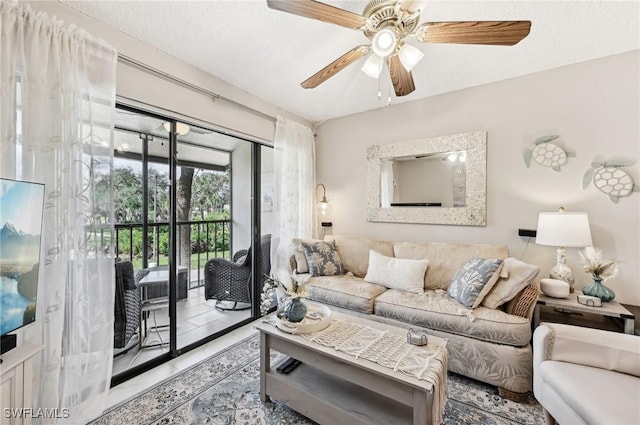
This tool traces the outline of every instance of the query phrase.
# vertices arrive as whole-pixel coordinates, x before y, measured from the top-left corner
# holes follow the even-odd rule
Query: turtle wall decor
[[[634,192],[640,192],[640,187],[634,184],[633,179],[630,174],[621,168],[633,165],[633,162],[614,160],[603,162],[592,162],[591,167],[585,173],[583,177],[583,190],[593,181],[595,187],[602,192],[608,195],[612,202],[617,203],[619,198],[627,196]]]
[[[530,169],[531,159],[543,166],[549,167],[556,172],[562,171],[560,167],[564,165],[568,162],[568,158],[575,157],[575,153],[566,150],[557,143],[553,143],[553,141],[559,138],[559,135],[550,135],[546,136],[542,136],[536,139],[533,146],[524,150],[523,156],[526,167]]]

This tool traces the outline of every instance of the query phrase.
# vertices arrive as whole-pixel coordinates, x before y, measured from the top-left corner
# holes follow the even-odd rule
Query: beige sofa
[[[295,279],[302,284],[307,298],[330,305],[341,311],[416,330],[423,329],[429,334],[448,339],[449,370],[499,387],[501,394],[512,399],[520,398],[532,389],[531,319],[538,291],[534,278],[537,271],[513,299],[499,308],[478,307],[470,310],[446,294],[446,289],[458,270],[471,258],[508,258],[507,246],[447,243],[416,243],[383,241],[349,236],[328,236],[325,240],[334,240],[346,274],[335,276],[311,276],[307,271],[299,241],[293,241],[296,248],[291,264]],[[363,280],[367,272],[370,248],[388,257],[428,259],[429,263],[424,280],[425,293],[419,294],[393,289]]]
[[[534,394],[545,410],[548,425],[553,425],[556,421],[561,424],[614,424],[619,425],[640,424],[640,337],[594,329],[559,324],[543,323],[536,330],[533,337],[534,363]]]

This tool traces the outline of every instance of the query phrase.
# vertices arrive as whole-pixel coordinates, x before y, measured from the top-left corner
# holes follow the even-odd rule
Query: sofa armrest
[[[539,400],[541,399],[543,384],[540,372],[539,372],[541,363],[550,357],[550,352],[553,341],[553,332],[546,322],[539,325],[534,331],[532,340],[533,352],[533,390],[535,397]]]
[[[544,323],[534,331],[534,366],[545,360],[552,360],[584,365],[623,373],[640,377],[640,340],[637,336],[601,330],[554,323]]]

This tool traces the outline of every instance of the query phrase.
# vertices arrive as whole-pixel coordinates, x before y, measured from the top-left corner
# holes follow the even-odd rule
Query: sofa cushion
[[[501,275],[506,273],[506,277],[500,277],[495,285],[482,301],[482,305],[494,309],[511,300],[526,287],[531,284],[540,271],[538,266],[525,263],[513,257],[505,258],[503,269]]]
[[[320,242],[320,240],[312,239],[293,238],[293,243],[294,251],[294,255],[296,262],[296,272],[301,274],[308,273],[309,269],[305,254],[302,246],[300,242],[304,242],[311,243]]]
[[[297,280],[304,283],[303,293],[306,298],[320,302],[364,313],[373,313],[373,308],[374,298],[383,293],[387,288],[381,285],[364,281],[363,279],[350,275],[341,275],[339,276],[314,276],[306,278],[298,275]]]
[[[312,243],[301,242],[305,255],[310,273],[315,276],[327,276],[340,275],[344,273],[343,264],[337,250],[334,242],[329,242],[320,241]]]
[[[425,276],[425,289],[447,289],[451,281],[459,269],[469,260],[475,257],[504,259],[508,257],[508,248],[504,245],[448,243],[432,242],[428,243],[396,242],[393,246],[394,256],[398,258],[425,259],[429,260],[429,267]]]
[[[417,293],[424,293],[424,275],[427,269],[428,261],[424,260],[401,259],[385,256],[373,250],[370,250],[369,267],[364,280],[372,283],[376,283],[387,287]]]
[[[467,309],[460,303],[446,294],[439,291],[428,290],[423,294],[416,294],[393,289],[389,289],[375,299],[374,310],[376,315],[401,321],[405,323],[470,337],[481,340],[520,347],[529,344],[531,336],[530,321],[525,318],[508,314],[500,310],[489,309],[481,306],[473,310]]]
[[[369,251],[372,249],[386,256],[393,257],[393,242],[373,240],[361,237],[357,237],[334,235],[328,235],[324,240],[335,241],[338,252],[343,262],[346,271],[351,272],[358,277],[364,277],[368,271]]]
[[[498,280],[503,263],[502,259],[491,259],[475,258],[470,260],[457,272],[447,290],[447,293],[467,307],[474,308],[478,306],[486,295]]]
[[[588,366],[558,361],[545,361],[540,364],[539,372],[544,384],[542,389],[544,401],[547,402],[546,387],[550,387],[564,403],[580,417],[585,423],[594,424],[638,424],[640,419],[640,408],[638,404],[640,393],[640,379],[631,375]]]

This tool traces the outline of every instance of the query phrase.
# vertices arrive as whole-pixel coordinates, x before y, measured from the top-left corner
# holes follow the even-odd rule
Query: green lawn
[[[215,252],[204,253],[194,254],[191,255],[191,269],[198,269],[198,257],[200,257],[200,267],[203,267],[207,260],[207,258],[221,257],[225,258],[229,258],[229,251],[218,251],[217,253]],[[142,268],[142,258],[134,258],[132,262],[135,270],[138,270]],[[159,265],[164,265],[168,264],[168,256],[164,255],[160,255],[159,261]],[[153,259],[148,262],[154,261]]]

